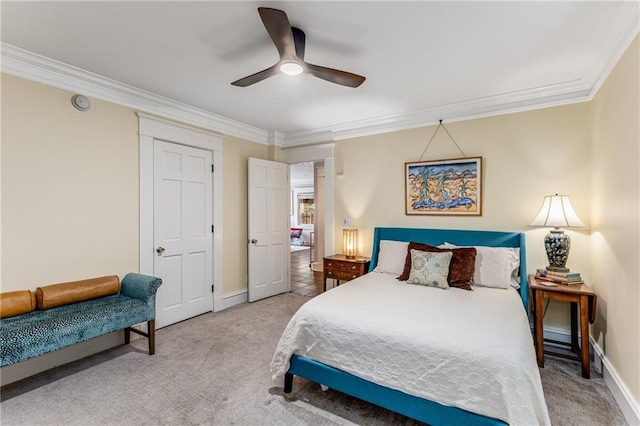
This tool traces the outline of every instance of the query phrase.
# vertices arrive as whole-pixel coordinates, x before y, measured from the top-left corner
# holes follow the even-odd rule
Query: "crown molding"
[[[3,42],[0,51],[0,71],[62,89],[81,93],[85,95],[134,109],[138,111],[156,115],[201,128],[263,144],[269,144],[267,131],[158,95],[52,59],[34,53]]]
[[[280,147],[284,147],[285,134],[279,131],[275,130],[275,131],[268,132],[268,145],[274,145]]]
[[[581,82],[568,83],[490,97],[430,108],[422,109],[400,114],[395,114],[351,122],[308,131],[288,134],[285,139],[285,146],[290,147],[306,145],[314,143],[340,140],[410,129],[436,124],[441,119],[447,122],[453,122],[538,109],[590,100],[591,89]]]
[[[564,83],[466,101],[453,104],[360,120],[304,131],[285,134],[277,130],[270,132],[160,96],[16,47],[5,43],[1,43],[0,60],[0,70],[13,75],[93,97],[209,130],[259,143],[278,146],[284,149],[409,129],[436,124],[440,119],[450,122],[486,117],[587,101],[592,99],[640,30],[639,1],[623,1],[610,26],[610,30],[600,46],[600,51],[581,79]]]
[[[612,23],[610,29],[602,43],[601,52],[590,65],[585,75],[585,80],[591,82],[591,98],[596,94],[610,73],[629,47],[640,31],[640,3],[637,1],[623,1],[619,10]]]
[[[330,127],[321,128],[309,131],[293,132],[285,135],[284,142],[284,148],[292,148],[312,144],[316,144],[322,142],[333,142],[336,140],[333,129],[336,128],[332,126]]]

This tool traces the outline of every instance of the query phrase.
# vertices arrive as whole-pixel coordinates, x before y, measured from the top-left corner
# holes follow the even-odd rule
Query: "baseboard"
[[[640,405],[635,400],[613,366],[599,346],[590,335],[590,354],[592,355],[595,369],[602,375],[605,382],[626,419],[629,425],[640,425]],[[551,327],[544,327],[544,338],[556,340],[562,342],[569,343],[571,339],[570,331],[568,330]]]
[[[602,374],[606,384],[624,415],[629,425],[640,425],[640,404],[636,402],[628,389],[613,366],[603,352],[600,346],[591,338],[591,343],[593,350],[594,358],[599,359],[603,367]]]
[[[567,344],[571,344],[571,339],[570,330],[563,329],[554,327],[544,327],[543,335],[545,340],[553,340]],[[556,345],[551,342],[545,342],[545,346],[554,346],[566,348],[560,345]],[[596,370],[601,374],[601,365],[596,364]],[[590,345],[590,353],[593,354],[594,352],[592,347]],[[578,330],[578,339],[580,339],[580,333]]]
[[[123,331],[118,331],[101,336],[64,348],[10,365],[1,368],[0,373],[0,385],[3,386],[70,362],[75,361],[122,344],[124,343],[124,335]]]
[[[214,298],[214,312],[218,312],[248,301],[247,289],[244,289],[228,294]]]

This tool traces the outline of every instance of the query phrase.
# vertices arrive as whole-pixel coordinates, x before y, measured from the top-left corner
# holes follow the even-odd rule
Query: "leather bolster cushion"
[[[20,315],[32,312],[36,307],[36,300],[35,293],[28,290],[20,290],[18,291],[7,292],[0,294],[0,317],[2,319]]]
[[[120,290],[120,282],[118,276],[105,276],[86,280],[56,284],[37,288],[36,293],[37,308],[43,310],[102,297],[118,294]]]

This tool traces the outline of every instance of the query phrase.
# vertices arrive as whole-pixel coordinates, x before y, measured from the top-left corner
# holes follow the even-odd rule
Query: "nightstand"
[[[529,275],[528,280],[532,299],[534,322],[534,329],[537,363],[540,368],[544,368],[544,353],[570,359],[581,361],[583,378],[590,378],[589,331],[589,324],[594,322],[597,296],[586,284],[574,285],[557,284],[557,286],[549,286],[542,284],[547,282],[536,280],[534,275]],[[544,313],[543,302],[544,298],[571,302],[571,344],[557,341],[544,339],[543,332],[543,321]],[[567,346],[578,356],[573,356],[544,350],[544,341]],[[580,329],[580,343],[578,343],[578,325]]]
[[[354,259],[347,259],[345,255],[338,254],[326,257],[323,258],[323,271],[324,291],[327,291],[327,278],[335,279],[338,286],[341,281],[348,281],[364,275],[368,272],[370,265],[370,258],[362,257],[357,257]]]

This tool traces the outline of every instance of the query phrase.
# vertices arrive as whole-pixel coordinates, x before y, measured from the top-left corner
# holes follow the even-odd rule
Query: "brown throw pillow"
[[[41,310],[49,309],[65,305],[107,296],[118,294],[120,290],[120,284],[118,276],[114,275],[72,282],[68,282],[40,287],[36,289],[36,296],[37,308]]]
[[[0,318],[7,318],[24,314],[31,312],[36,309],[36,302],[35,293],[31,292],[28,290],[21,290],[17,291],[7,292],[0,294]]]
[[[450,287],[455,287],[467,290],[472,290],[471,286],[474,284],[474,272],[476,253],[476,249],[472,247],[466,248],[444,249],[426,244],[414,242],[410,242],[407,251],[407,255],[403,272],[397,279],[405,282],[409,276],[411,268],[411,256],[410,254],[412,249],[430,252],[441,252],[452,251],[452,257],[449,269],[448,282]]]

